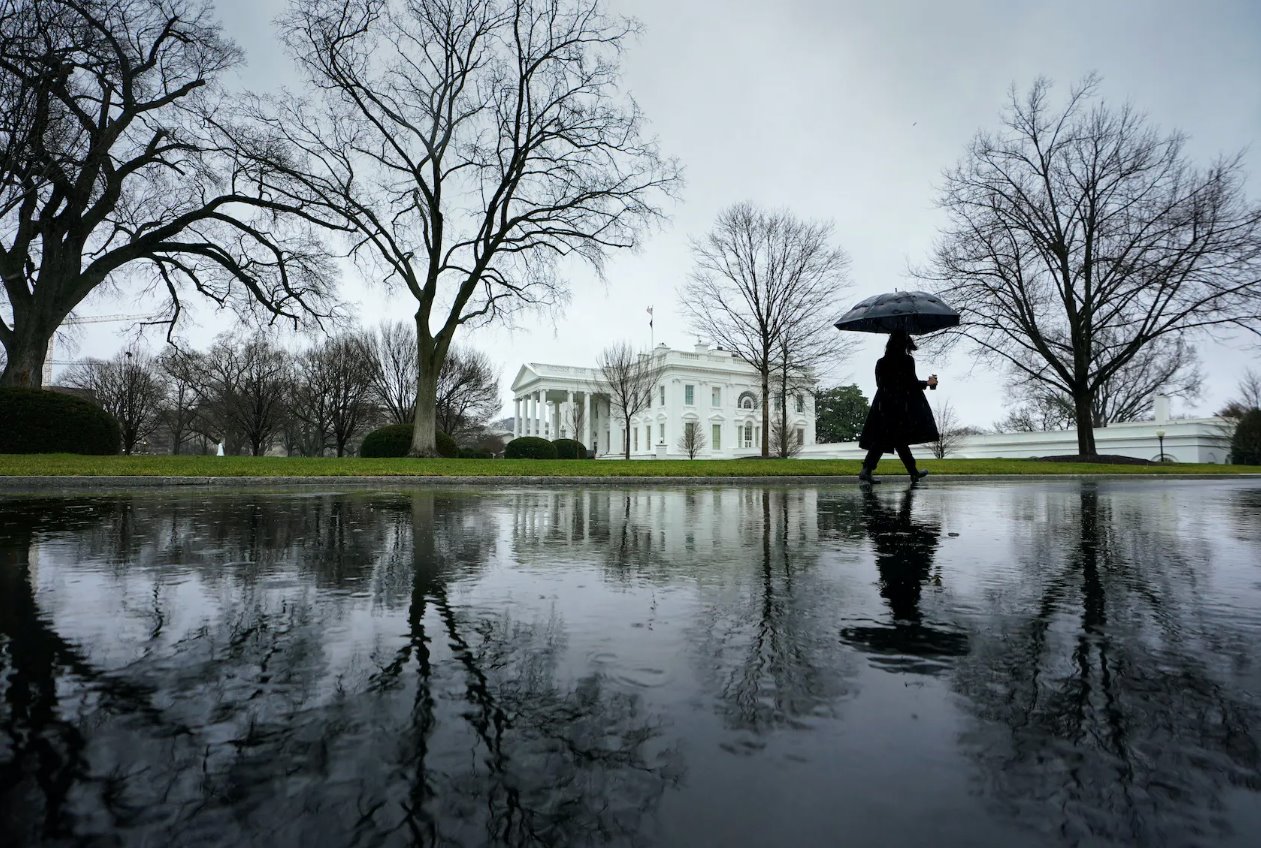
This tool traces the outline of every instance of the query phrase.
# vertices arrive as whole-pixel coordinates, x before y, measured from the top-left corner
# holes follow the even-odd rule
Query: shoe
[[[917,482],[928,476],[929,472],[930,471],[924,470],[914,472],[910,474],[912,482]]]
[[[864,469],[859,473],[858,477],[859,483],[874,484],[880,483],[883,481],[873,478],[871,470]]]

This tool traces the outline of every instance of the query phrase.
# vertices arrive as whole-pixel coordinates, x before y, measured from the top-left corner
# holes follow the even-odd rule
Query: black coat
[[[860,447],[867,450],[878,449],[886,453],[895,451],[896,447],[939,440],[939,434],[931,409],[924,395],[927,383],[917,379],[913,357],[908,354],[898,355],[886,355],[877,362],[875,370],[877,389],[859,440]]]

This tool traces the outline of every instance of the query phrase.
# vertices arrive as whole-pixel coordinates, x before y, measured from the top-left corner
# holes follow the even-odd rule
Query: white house
[[[652,405],[631,419],[630,456],[634,458],[686,458],[679,445],[687,427],[699,427],[706,443],[699,456],[707,458],[727,458],[755,454],[761,445],[760,382],[758,372],[729,353],[699,343],[693,351],[674,350],[661,343],[653,352],[662,367],[662,377],[652,393]],[[624,423],[611,406],[607,388],[597,368],[528,363],[522,366],[512,384],[514,436],[539,436],[550,439],[576,438],[598,456],[621,457],[626,437]],[[788,404],[789,431],[804,447],[815,444],[814,403],[809,392],[790,393]],[[777,417],[779,403],[777,397],[771,408]]]

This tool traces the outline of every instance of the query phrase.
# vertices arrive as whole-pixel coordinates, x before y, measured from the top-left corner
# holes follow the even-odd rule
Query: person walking
[[[909,445],[939,440],[939,434],[931,409],[924,395],[925,389],[935,388],[938,382],[935,374],[926,381],[918,380],[911,352],[917,348],[910,336],[902,330],[896,330],[889,335],[884,356],[876,363],[875,372],[877,387],[858,445],[868,451],[858,478],[861,483],[871,484],[881,482],[872,476],[882,455],[889,452],[897,452],[913,482],[921,479],[929,473],[918,469]]]

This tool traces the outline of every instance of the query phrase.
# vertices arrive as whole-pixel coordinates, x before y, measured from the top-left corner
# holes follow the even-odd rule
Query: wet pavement
[[[0,498],[0,844],[9,845],[959,845],[1257,845],[1261,827],[1261,481],[928,482],[912,489],[891,479],[879,487],[790,485],[242,492],[192,490]]]

